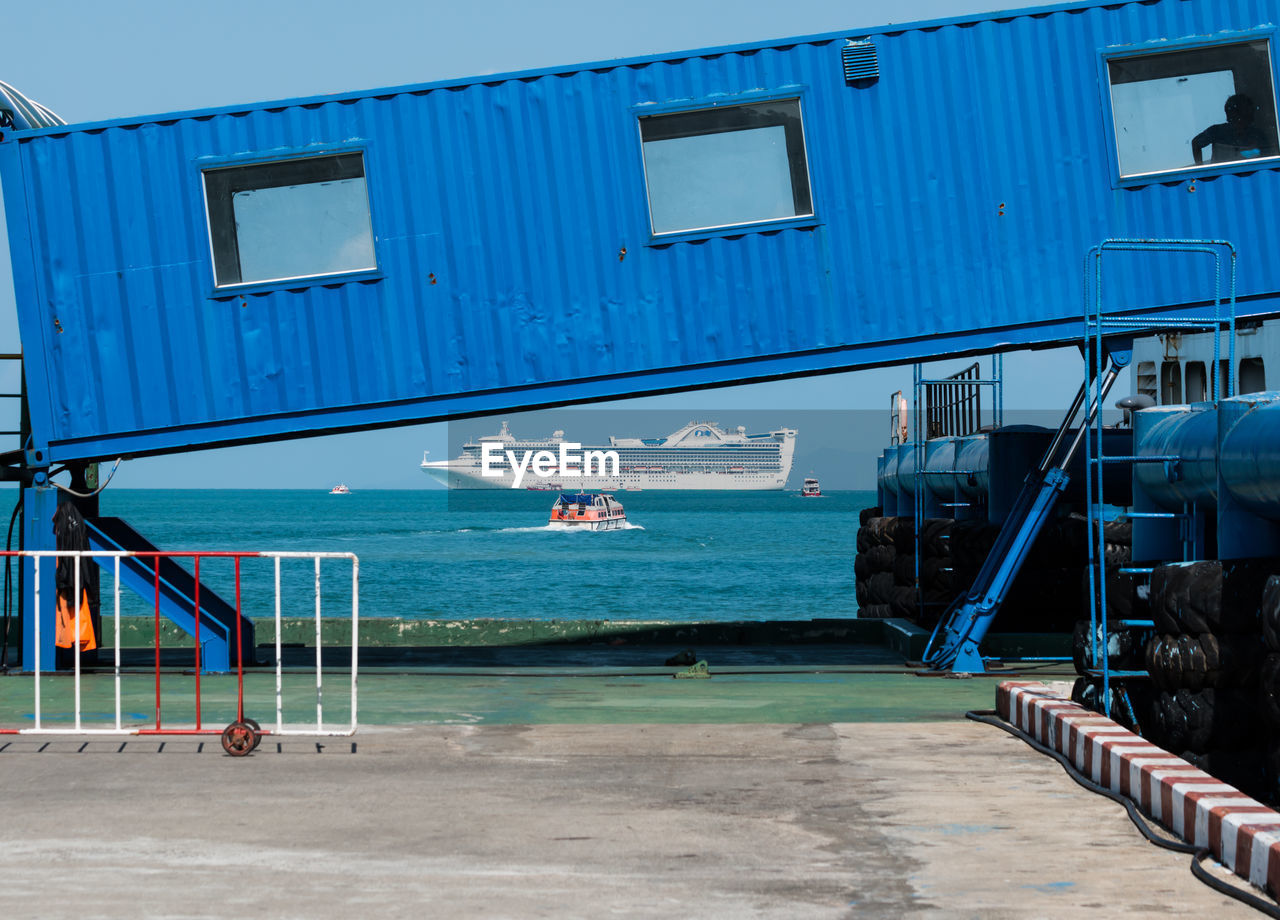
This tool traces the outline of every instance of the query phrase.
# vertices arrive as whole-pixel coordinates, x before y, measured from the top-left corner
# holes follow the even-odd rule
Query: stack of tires
[[[1000,525],[981,520],[924,519],[917,542],[911,517],[882,517],[880,508],[868,508],[861,513],[854,570],[860,618],[903,617],[931,628],[950,604],[974,583],[999,535]],[[1069,632],[1088,611],[1087,595],[1082,601],[1080,589],[1087,561],[1087,523],[1081,515],[1071,515],[1052,522],[1043,529],[1007,595],[999,617],[1001,632]],[[1107,555],[1113,570],[1128,559],[1128,524],[1107,524]],[[1132,590],[1109,594],[1108,605],[1117,616],[1122,608],[1127,618]],[[918,543],[920,555],[918,570],[914,554]],[[916,588],[924,593],[922,606]]]
[[[971,582],[963,582],[956,574],[953,550],[956,546],[955,534],[961,523],[950,519],[940,518],[923,520],[919,539],[920,563],[919,587],[923,594],[924,603],[919,625],[929,628],[934,626],[958,593],[968,588]]]
[[[1280,802],[1280,575],[1270,575],[1265,583],[1260,604],[1260,621],[1266,654],[1259,671],[1259,691],[1261,699],[1261,713],[1266,723],[1265,758],[1266,787],[1261,797],[1273,804]]]
[[[1143,734],[1154,743],[1190,761],[1223,780],[1254,795],[1265,796],[1267,788],[1277,789],[1274,771],[1269,781],[1264,767],[1271,747],[1267,738],[1280,728],[1280,710],[1262,708],[1263,719],[1259,719],[1259,693],[1266,701],[1268,694],[1264,674],[1280,674],[1280,610],[1273,615],[1273,626],[1265,644],[1262,613],[1265,586],[1276,605],[1280,605],[1280,579],[1268,579],[1267,567],[1254,562],[1201,561],[1157,566],[1151,576],[1150,602],[1156,633],[1145,645],[1145,666],[1153,685]],[[1269,721],[1273,732],[1263,731]]]
[[[913,519],[909,517],[882,517],[880,508],[868,508],[861,511],[855,562],[855,586],[859,618],[916,618],[918,608],[915,586],[915,536]]]
[[[1119,625],[1124,620],[1150,620],[1149,588],[1145,577],[1121,571],[1130,566],[1132,527],[1128,521],[1109,521],[1104,524],[1102,553],[1104,564],[1100,574],[1096,568],[1092,575],[1087,565],[1087,523],[1083,517],[1072,516],[1073,538],[1079,542],[1079,553],[1086,561],[1080,576],[1080,618],[1075,624],[1073,634],[1073,662],[1079,676],[1071,697],[1086,707],[1101,712],[1105,711],[1101,677],[1089,677],[1085,672],[1100,670],[1105,662],[1111,671],[1142,671],[1144,667],[1144,648],[1152,633],[1150,628]],[[1111,717],[1135,730],[1142,725],[1149,708],[1150,693],[1147,681],[1123,687],[1112,681]],[[1096,636],[1091,635],[1090,592],[1100,612],[1105,608],[1107,631],[1098,623]]]
[[[1082,614],[1078,586],[1086,563],[1085,524],[1078,514],[1045,524],[1006,596],[998,620],[1000,630],[1006,632],[1068,632]],[[1000,532],[1000,526],[984,521],[960,521],[952,528],[950,543],[954,582],[959,590],[965,590],[974,583]]]
[[[931,628],[959,589],[952,570],[950,534],[956,523],[950,519],[925,519],[917,541],[912,517],[880,517],[880,508],[869,508],[861,512],[855,561],[856,591],[860,618],[905,618]],[[917,543],[921,553],[919,561],[919,586],[923,591],[924,605],[922,609],[917,588]]]
[[[968,590],[974,583],[999,534],[999,526],[983,520],[965,520],[953,522],[947,542],[947,562],[951,570],[950,574],[954,586],[953,597]],[[1001,631],[1006,628],[1003,611],[999,621]]]

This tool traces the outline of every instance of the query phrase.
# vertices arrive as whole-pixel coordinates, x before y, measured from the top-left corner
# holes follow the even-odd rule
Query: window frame
[[[1196,36],[1175,40],[1155,40],[1102,48],[1097,51],[1097,69],[1105,138],[1111,159],[1113,188],[1124,188],[1182,181],[1191,178],[1280,168],[1280,154],[1262,158],[1226,163],[1205,162],[1177,169],[1122,176],[1116,133],[1109,64],[1113,61],[1259,41],[1267,41],[1273,99],[1280,123],[1280,83],[1278,79],[1276,45],[1277,26],[1266,26],[1242,31],[1227,31],[1215,33],[1211,36]]]
[[[784,229],[813,227],[820,223],[814,184],[812,149],[806,123],[805,98],[808,87],[803,84],[789,84],[773,89],[672,100],[661,103],[641,103],[630,107],[637,144],[645,229],[649,246],[666,246],[673,243],[778,231]],[[696,112],[795,99],[799,112],[805,176],[811,213],[787,217],[662,232],[654,232],[648,172],[645,160],[642,121],[645,117]]]
[[[296,290],[318,285],[336,285],[382,279],[383,275],[379,246],[378,222],[370,183],[372,155],[371,145],[366,140],[355,140],[346,143],[275,149],[227,156],[196,157],[194,182],[204,220],[208,259],[208,282],[210,286],[210,299],[232,299],[243,294],[285,290]],[[345,271],[223,284],[219,285],[208,191],[205,176],[207,172],[232,167],[264,166],[298,160],[317,159],[354,153],[361,155],[374,263],[373,267]]]

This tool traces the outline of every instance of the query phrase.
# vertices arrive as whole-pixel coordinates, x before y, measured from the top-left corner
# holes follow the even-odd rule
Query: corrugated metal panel
[[[1059,10],[876,33],[880,80],[870,85],[847,85],[840,56],[848,35],[503,77],[451,87],[419,87],[11,136],[0,148],[18,287],[24,346],[49,358],[29,365],[36,426],[60,458],[158,450],[365,424],[380,424],[730,380],[870,364],[1074,334],[1081,311],[1081,263],[1085,250],[1106,236],[1226,237],[1242,247],[1241,293],[1267,299],[1280,292],[1280,265],[1263,256],[1280,245],[1280,226],[1265,218],[1278,196],[1274,169],[1198,182],[1115,189],[1096,63],[1104,46],[1255,27],[1277,21],[1277,3],[1163,0]],[[801,90],[816,218],[812,225],[651,245],[635,107],[798,86]],[[199,165],[241,153],[309,149],[363,142],[381,278],[228,296],[213,296]],[[1134,259],[1116,263],[1107,289],[1132,304],[1182,303],[1206,296],[1205,272]]]

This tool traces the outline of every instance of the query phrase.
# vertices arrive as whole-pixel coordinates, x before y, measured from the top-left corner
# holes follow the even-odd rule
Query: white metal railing
[[[248,559],[273,559],[274,571],[275,670],[275,727],[260,733],[266,735],[351,736],[357,729],[359,621],[359,559],[351,553],[297,552],[142,552],[92,551],[0,551],[0,556],[31,558],[33,567],[32,587],[34,656],[30,669],[33,674],[33,727],[0,728],[2,734],[218,735],[224,727],[205,728],[203,719],[200,680],[202,674],[200,631],[200,560],[212,558],[235,560],[235,636],[226,639],[235,644],[236,701],[237,721],[244,719],[244,685],[245,665],[240,632],[242,561]],[[161,698],[160,569],[161,559],[191,559],[194,564],[194,595],[192,599],[195,643],[195,724],[167,727],[163,724]],[[121,559],[149,560],[155,575],[155,728],[124,724],[122,716],[121,615]],[[46,726],[42,694],[43,663],[41,659],[42,631],[41,562],[45,559],[74,558],[73,714],[73,728]],[[114,721],[109,724],[86,724],[82,711],[82,678],[80,641],[82,588],[80,559],[109,560],[113,575],[114,644],[113,675]],[[284,719],[283,594],[281,583],[282,560],[314,560],[315,682],[316,720],[313,728],[309,723],[286,724]],[[349,560],[351,564],[351,617],[350,724],[325,728],[323,706],[323,665],[321,560]]]

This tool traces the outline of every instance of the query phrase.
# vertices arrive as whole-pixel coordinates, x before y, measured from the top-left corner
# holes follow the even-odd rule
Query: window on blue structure
[[[1114,130],[1121,177],[1150,175],[1211,165],[1239,163],[1279,156],[1277,114],[1269,41],[1262,39],[1107,59]]]
[[[652,230],[655,235],[728,227],[813,215],[799,99],[786,99],[640,117],[640,127]]]
[[[376,268],[371,222],[362,153],[355,152],[208,169],[203,173],[216,283],[218,287],[335,275]]]

